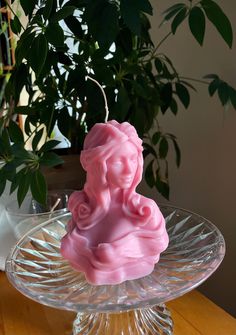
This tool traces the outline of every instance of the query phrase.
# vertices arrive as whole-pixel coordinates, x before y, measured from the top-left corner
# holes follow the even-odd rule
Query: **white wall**
[[[173,116],[169,111],[159,120],[166,131],[174,133],[178,138],[178,142],[181,148],[182,156],[182,161],[180,169],[175,168],[174,160],[170,158],[170,176],[171,192],[170,203],[196,212],[211,220],[222,232],[226,240],[227,252],[225,259],[217,272],[201,286],[201,290],[217,303],[227,310],[236,315],[235,299],[236,295],[236,287],[235,283],[236,273],[235,261],[236,257],[236,133],[236,111],[231,109],[225,112],[217,98],[209,98],[206,86],[197,84],[198,93],[191,93],[191,105],[187,111],[181,108],[177,116]],[[231,51],[210,24],[207,27],[205,46],[202,48],[197,44],[189,31],[188,25],[184,24],[177,32],[175,36],[170,38],[162,49],[173,61],[178,71],[184,76],[199,78],[208,73],[217,73],[236,88],[236,41]],[[163,1],[151,0],[154,7],[154,16],[151,20],[153,38],[156,44],[169,30],[169,24],[159,30],[160,14],[168,7],[177,1]],[[217,1],[231,20],[234,30],[236,40],[236,2],[232,0],[222,1]],[[142,184],[143,192],[163,202],[162,198],[154,191]]]

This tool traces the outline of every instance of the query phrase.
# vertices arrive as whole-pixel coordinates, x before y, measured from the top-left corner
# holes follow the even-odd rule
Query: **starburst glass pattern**
[[[119,313],[94,313],[90,314],[84,313],[78,313],[73,325],[73,334],[76,335],[143,335],[173,335],[173,322],[170,313],[167,309],[164,304],[159,305],[151,308],[138,309]]]
[[[166,224],[170,239],[169,247],[162,255],[152,274],[138,280],[128,281],[118,285],[108,286],[93,286],[87,283],[82,273],[76,272],[60,254],[60,242],[66,231],[66,227],[71,215],[68,213],[52,219],[38,226],[32,230],[20,240],[9,256],[6,265],[6,269],[9,279],[16,288],[25,295],[41,303],[58,308],[83,312],[99,312],[129,310],[137,308],[143,308],[157,305],[184,294],[200,284],[214,272],[224,258],[225,248],[224,239],[219,231],[211,222],[200,216],[187,211],[168,206],[160,206],[166,220]]]

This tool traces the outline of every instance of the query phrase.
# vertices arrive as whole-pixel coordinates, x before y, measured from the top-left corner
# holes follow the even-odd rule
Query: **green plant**
[[[59,142],[49,139],[56,123],[60,130],[71,142],[71,152],[80,153],[86,133],[96,122],[104,122],[104,102],[100,91],[93,82],[86,80],[87,75],[94,78],[103,85],[107,96],[111,119],[132,122],[144,142],[144,157],[148,159],[145,178],[150,187],[154,187],[167,198],[169,197],[168,166],[167,159],[169,145],[172,141],[176,155],[176,165],[180,166],[181,156],[176,137],[163,131],[158,121],[158,114],[169,111],[175,114],[183,107],[188,109],[190,102],[190,90],[195,90],[191,83],[180,75],[169,57],[161,52],[161,47],[168,37],[177,33],[178,28],[184,20],[188,20],[190,31],[200,45],[204,43],[205,25],[206,18],[212,23],[227,45],[231,48],[233,40],[232,27],[227,17],[217,3],[211,0],[187,1],[173,5],[163,13],[163,22],[170,22],[170,31],[156,47],[151,40],[148,15],[152,15],[152,6],[148,0],[34,0],[29,1],[19,0],[28,20],[25,28],[16,15],[11,22],[12,31],[19,36],[15,53],[16,64],[6,88],[5,97],[7,104],[6,112],[0,121],[1,136],[0,141],[1,158],[6,162],[0,170],[0,194],[4,191],[6,180],[11,181],[11,192],[17,189],[18,200],[20,204],[30,188],[34,198],[40,202],[45,202],[47,185],[41,170],[42,165],[53,166],[61,163],[62,159],[52,151]],[[201,81],[207,84],[210,96],[218,93],[223,107],[231,103],[236,110],[236,90],[229,85],[215,74],[209,74]],[[26,115],[25,130],[27,138],[23,137],[22,131],[12,119],[15,114]],[[18,106],[21,92],[25,88],[28,93],[28,103],[24,106]],[[42,147],[37,147],[43,136],[42,124],[44,124],[48,135]],[[32,137],[32,150],[28,151],[23,145]]]

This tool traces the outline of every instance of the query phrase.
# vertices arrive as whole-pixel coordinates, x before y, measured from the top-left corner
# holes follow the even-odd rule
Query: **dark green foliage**
[[[204,13],[200,7],[195,6],[190,12],[189,19],[189,26],[191,31],[193,35],[200,45],[203,45],[205,30],[205,18]]]
[[[207,17],[212,23],[218,31],[224,40],[228,45],[231,49],[232,46],[233,40],[233,33],[232,29],[231,24],[228,18],[224,13],[217,3],[211,0],[201,0],[200,3]]]
[[[18,34],[21,32],[21,24],[19,19],[16,15],[14,18],[15,19],[12,19],[10,23],[11,25],[11,29],[13,33],[17,35]]]
[[[210,79],[211,81],[209,85],[208,89],[210,96],[212,96],[217,92],[222,105],[222,106],[226,106],[230,104],[230,102],[235,109],[236,109],[236,90],[224,81],[220,79],[218,75],[214,74],[210,74],[205,76],[206,79]]]
[[[171,29],[173,34],[175,34],[177,30],[177,29],[180,25],[185,19],[187,16],[187,7],[186,9],[185,7],[181,9],[174,18],[171,25]]]
[[[177,82],[175,86],[176,88],[176,93],[182,103],[186,109],[188,108],[190,101],[190,96],[188,90],[184,85],[179,82]]]
[[[0,122],[0,156],[6,162],[0,170],[0,194],[4,191],[6,180],[11,182],[11,193],[15,190],[20,204],[29,189],[38,202],[44,202],[46,198],[46,182],[40,171],[41,166],[54,166],[63,162],[53,151],[58,142],[52,140],[47,142],[40,124],[45,124],[48,139],[56,123],[60,130],[70,141],[72,145],[71,152],[80,153],[86,133],[96,122],[103,122],[105,115],[103,97],[98,87],[92,82],[86,79],[87,74],[97,80],[105,89],[110,112],[109,118],[120,122],[129,121],[135,126],[139,135],[144,141],[144,157],[148,159],[145,178],[150,187],[154,187],[167,198],[169,197],[168,158],[170,147],[174,148],[177,166],[181,165],[181,153],[175,136],[164,132],[158,122],[159,110],[163,113],[172,112],[175,116],[181,108],[188,108],[190,103],[190,90],[196,90],[190,82],[182,79],[169,57],[161,52],[162,43],[172,34],[180,33],[178,29],[183,22],[187,22],[191,33],[199,44],[203,45],[207,18],[213,24],[226,43],[231,47],[233,38],[231,25],[227,17],[218,5],[213,0],[203,0],[199,2],[187,1],[178,3],[165,10],[162,23],[170,22],[170,33],[155,47],[149,33],[150,28],[149,15],[152,15],[152,6],[148,0],[46,0],[19,0],[29,22],[24,30],[17,16],[10,22],[14,34],[21,34],[16,47],[16,64],[6,88],[5,97],[9,109]],[[236,110],[236,91],[216,75],[208,75],[210,97],[217,92],[223,107],[231,103]],[[18,114],[26,115],[25,132],[32,139],[32,152],[24,149],[24,140],[21,130],[12,119]],[[23,88],[28,92],[28,103],[24,106],[17,106]],[[39,148],[41,141],[46,142]]]

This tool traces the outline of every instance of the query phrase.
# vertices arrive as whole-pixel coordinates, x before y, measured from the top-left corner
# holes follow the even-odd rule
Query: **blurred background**
[[[236,273],[235,261],[236,257],[236,128],[236,112],[231,108],[225,111],[216,97],[212,98],[209,97],[206,85],[192,82],[198,92],[191,91],[191,103],[188,110],[183,109],[175,116],[170,112],[166,112],[163,118],[160,118],[160,123],[165,131],[176,135],[181,149],[182,157],[181,167],[177,169],[174,160],[174,152],[170,157],[170,203],[197,213],[207,218],[215,224],[222,232],[226,241],[226,255],[224,261],[214,275],[207,280],[199,289],[212,300],[227,311],[236,316],[236,287],[235,283]],[[235,39],[231,51],[216,32],[214,27],[209,24],[206,30],[205,45],[201,48],[192,37],[187,24],[183,24],[177,31],[175,36],[168,39],[162,48],[163,52],[169,55],[179,73],[184,76],[200,79],[207,74],[216,73],[232,85],[236,87],[236,46]],[[151,1],[154,8],[154,14],[151,19],[153,39],[156,45],[171,29],[168,23],[160,29],[158,27],[161,21],[161,13],[169,6],[173,5],[173,1]],[[232,0],[226,1],[217,1],[231,21],[234,31],[234,40],[236,36],[236,2]],[[162,203],[166,203],[165,199],[150,189],[143,183],[141,187],[141,191]]]

